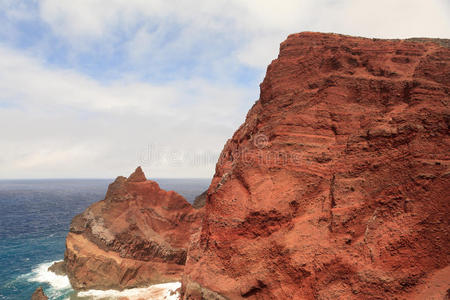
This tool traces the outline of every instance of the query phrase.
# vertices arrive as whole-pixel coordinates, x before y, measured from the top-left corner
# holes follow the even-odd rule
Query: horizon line
[[[115,180],[115,179],[120,176],[117,176],[113,178],[100,177],[96,178],[92,177],[81,177],[55,178],[0,178],[0,181],[5,181],[26,180]],[[206,179],[210,180],[213,178],[207,177],[150,177],[152,178],[147,178],[147,180],[153,180],[153,181],[161,179],[197,179],[206,180]],[[125,177],[127,176],[122,176]]]

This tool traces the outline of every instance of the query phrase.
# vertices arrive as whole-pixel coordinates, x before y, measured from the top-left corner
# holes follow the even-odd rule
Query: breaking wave
[[[56,299],[65,296],[69,294],[73,291],[67,276],[58,275],[48,270],[49,267],[57,261],[48,262],[42,263],[33,268],[31,272],[25,275],[21,275],[21,279],[24,279],[30,282],[46,283],[49,285],[49,289],[46,289],[45,292],[50,299]]]
[[[153,285],[148,287],[128,289],[122,291],[114,290],[91,290],[76,292],[71,287],[70,282],[67,276],[58,275],[48,270],[49,267],[59,261],[52,261],[39,264],[29,273],[24,275],[19,276],[18,280],[25,280],[29,282],[35,282],[43,284],[48,284],[49,288],[45,288],[45,292],[49,299],[67,299],[112,300],[124,298],[131,300],[145,299],[160,300],[177,300],[181,298],[178,290],[181,286],[181,282],[175,282]]]
[[[160,300],[177,300],[181,297],[177,290],[181,287],[181,282],[171,282],[173,283],[168,283],[153,285],[146,288],[139,288],[127,289],[122,291],[112,290],[108,290],[104,291],[100,290],[91,290],[80,292],[77,295],[78,297],[98,300],[103,299],[119,299],[125,297],[131,300],[145,299]]]

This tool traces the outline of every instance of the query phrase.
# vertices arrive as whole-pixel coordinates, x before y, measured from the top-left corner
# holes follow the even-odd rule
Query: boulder
[[[45,294],[42,288],[43,287],[38,287],[32,295],[31,298],[31,300],[48,300],[48,298]]]

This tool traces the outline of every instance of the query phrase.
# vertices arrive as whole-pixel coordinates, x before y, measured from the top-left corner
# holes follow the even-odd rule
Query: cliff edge
[[[279,57],[270,64],[261,87],[260,98],[249,112],[245,122],[225,145],[208,191],[201,231],[193,235],[188,254],[183,282],[183,299],[445,299],[450,288],[449,216],[450,212],[449,130],[450,54],[447,40],[381,40],[307,32],[291,35],[281,44]]]

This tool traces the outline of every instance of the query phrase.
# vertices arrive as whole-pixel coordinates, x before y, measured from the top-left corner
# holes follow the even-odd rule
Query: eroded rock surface
[[[48,271],[50,271],[56,274],[56,275],[65,276],[66,274],[65,262],[63,261],[58,261],[51,265],[48,269]]]
[[[206,203],[207,191],[204,191],[204,192],[197,196],[196,196],[194,201],[192,205],[194,206],[192,207],[199,209],[205,206]]]
[[[450,287],[449,245],[450,181],[449,95],[450,87],[450,52],[447,40],[376,40],[321,33],[302,33],[289,36],[281,45],[279,57],[271,63],[261,87],[260,98],[249,112],[245,122],[225,145],[208,192],[202,229],[193,235],[188,255],[183,284],[184,299],[193,299],[445,299]]]
[[[144,286],[157,283],[179,281],[184,267],[191,228],[199,219],[199,211],[195,210],[183,197],[175,192],[161,190],[157,183],[146,179],[140,167],[128,178],[118,177],[109,187],[104,200],[94,203],[81,214],[76,216],[71,223],[70,230],[66,240],[65,267],[68,276],[73,287],[78,290],[91,289],[120,289]]]
[[[35,290],[36,291],[32,294],[31,299],[32,300],[48,300],[48,298],[45,294],[41,286]]]

